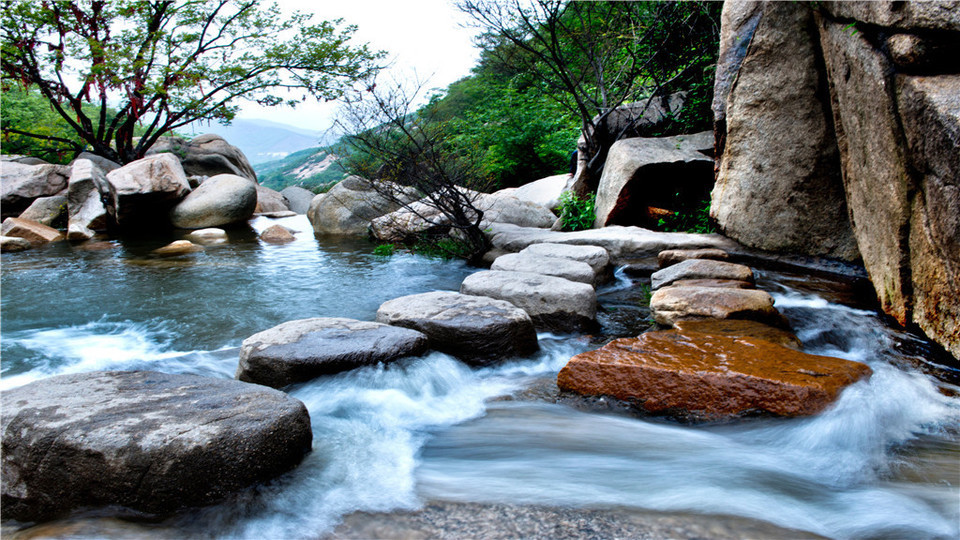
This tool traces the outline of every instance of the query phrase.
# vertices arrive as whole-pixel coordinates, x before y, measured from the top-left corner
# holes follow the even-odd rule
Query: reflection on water
[[[818,296],[784,287],[774,291],[777,304],[794,325],[807,351],[867,362],[875,375],[849,388],[834,407],[815,418],[750,420],[727,425],[695,427],[579,411],[539,399],[550,394],[529,390],[550,380],[572,355],[591,347],[589,338],[540,334],[542,350],[532,357],[476,371],[441,353],[318,379],[288,389],[310,409],[315,449],[297,470],[218,505],[182,513],[161,523],[133,524],[101,519],[72,529],[71,537],[140,536],[149,538],[188,537],[292,538],[321,536],[351,512],[415,509],[425,500],[686,512],[741,516],[837,538],[954,538],[960,535],[958,426],[960,402],[945,384],[921,373],[896,367],[898,334],[887,329],[873,313],[828,302]],[[469,268],[410,255],[376,258],[368,242],[315,241],[303,217],[277,220],[299,231],[296,243],[261,246],[251,233],[159,267],[129,262],[152,260],[148,252],[168,240],[126,240],[113,250],[84,251],[65,245],[3,257],[2,388],[58,373],[108,369],[146,369],[230,378],[236,367],[238,346],[245,337],[286,320],[320,316],[342,316],[370,320],[383,300],[430,290],[456,290]],[[622,278],[603,290],[612,307],[632,308],[629,280]],[[252,225],[257,231],[273,223],[261,218]]]

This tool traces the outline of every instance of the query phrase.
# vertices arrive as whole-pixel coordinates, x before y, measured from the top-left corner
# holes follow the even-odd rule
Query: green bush
[[[393,244],[380,244],[375,247],[374,252],[373,250],[374,255],[386,257],[392,256],[395,252],[396,246]]]
[[[661,218],[658,223],[658,228],[667,232],[685,232],[705,234],[718,232],[715,226],[710,220],[710,200],[708,199],[701,202],[700,206],[692,212],[688,213],[676,211],[672,216],[665,218]]]
[[[466,242],[448,237],[441,237],[437,238],[423,238],[417,242],[411,247],[411,251],[424,256],[448,260],[457,258],[464,259],[468,258],[472,253],[472,247]]]
[[[595,209],[595,204],[596,194],[591,194],[584,198],[580,198],[570,191],[564,191],[560,197],[559,216],[562,223],[562,229],[565,231],[571,231],[584,230],[592,228],[596,218]]]

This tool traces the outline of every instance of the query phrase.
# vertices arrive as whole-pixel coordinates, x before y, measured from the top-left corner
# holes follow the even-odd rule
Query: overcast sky
[[[467,75],[475,64],[479,54],[473,45],[474,30],[463,26],[466,19],[453,5],[451,0],[277,0],[283,10],[299,10],[314,14],[315,21],[343,18],[345,24],[355,24],[358,28],[354,39],[359,43],[369,43],[372,50],[386,50],[392,63],[391,74],[402,79],[415,77],[427,83],[426,88],[442,88]],[[322,132],[329,128],[336,105],[306,102],[293,109],[286,107],[262,107],[244,102],[239,117],[264,119]]]

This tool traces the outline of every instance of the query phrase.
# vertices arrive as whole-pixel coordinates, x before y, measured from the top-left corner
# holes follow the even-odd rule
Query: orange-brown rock
[[[269,243],[276,243],[280,244],[294,241],[296,239],[291,230],[280,225],[273,225],[260,233],[260,239]]]
[[[726,279],[686,279],[676,281],[671,285],[678,287],[714,287],[721,288],[744,289],[755,289],[755,284],[746,281]]]
[[[2,235],[23,238],[30,242],[31,246],[36,246],[51,242],[59,241],[64,239],[64,235],[57,230],[48,226],[32,220],[20,218],[11,217],[4,220],[2,224]]]
[[[203,247],[195,244],[187,240],[177,240],[167,245],[152,251],[153,254],[163,256],[173,256],[203,251]]]
[[[698,333],[731,337],[736,338],[747,337],[760,339],[798,350],[802,349],[801,342],[793,332],[755,321],[730,319],[715,320],[699,320],[679,321],[673,326],[677,331],[686,334],[693,332]]]
[[[845,387],[871,374],[870,368],[864,364],[828,357],[811,355],[755,338],[661,331],[642,334],[637,338],[617,339],[600,349],[576,355],[558,374],[558,385],[561,390],[589,396],[609,396],[632,404],[650,413],[672,415],[691,420],[722,420],[761,412],[781,416],[801,416],[819,413],[835,400]]]

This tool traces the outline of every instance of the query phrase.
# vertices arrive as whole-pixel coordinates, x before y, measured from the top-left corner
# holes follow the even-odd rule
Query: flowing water
[[[309,407],[315,447],[297,470],[224,503],[123,530],[122,535],[157,537],[299,538],[323,536],[353,511],[415,510],[428,501],[632,509],[745,517],[835,538],[960,538],[960,403],[956,387],[911,367],[904,349],[917,338],[888,328],[874,312],[829,301],[810,288],[772,276],[763,281],[809,351],[869,363],[874,376],[847,389],[835,405],[820,416],[802,419],[752,419],[724,425],[690,426],[659,420],[586,412],[538,398],[536,388],[548,383],[573,354],[596,347],[596,338],[540,334],[541,351],[532,357],[513,359],[499,367],[475,370],[439,353],[319,379],[287,389]],[[231,241],[180,260],[150,258],[148,252],[161,244],[144,239],[123,241],[89,252],[64,244],[2,257],[2,389],[55,374],[103,369],[144,369],[232,378],[242,339],[287,320],[334,315],[371,321],[379,304],[394,297],[435,290],[455,290],[471,269],[458,262],[443,262],[406,254],[385,258],[373,255],[370,243],[315,241],[303,217],[278,221],[301,232],[296,243],[278,246],[260,245],[251,232],[233,232]],[[633,284],[623,277],[603,291],[606,306],[620,305]],[[252,224],[258,230],[274,223],[260,218]],[[88,536],[112,536],[107,528]]]

